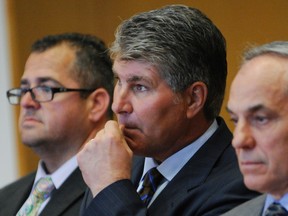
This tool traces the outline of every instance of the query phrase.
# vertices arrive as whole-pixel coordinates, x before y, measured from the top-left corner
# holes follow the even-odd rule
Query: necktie
[[[268,208],[265,212],[265,216],[288,216],[288,213],[286,209],[282,206],[281,205],[280,203],[273,202]]]
[[[145,174],[141,190],[138,192],[142,201],[146,204],[146,206],[148,205],[152,198],[156,190],[160,183],[163,178],[162,174],[161,174],[155,167],[151,169]]]
[[[47,177],[39,179],[34,188],[34,189],[28,198],[19,211],[16,216],[36,216],[41,205],[50,195],[54,187],[52,180],[50,177]]]

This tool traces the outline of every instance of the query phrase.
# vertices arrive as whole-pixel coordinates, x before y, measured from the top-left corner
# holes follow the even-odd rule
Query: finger
[[[123,131],[125,127],[123,124],[119,124],[119,128],[122,133],[123,133]]]
[[[115,121],[111,121],[113,120],[109,121],[105,124],[105,125],[104,129],[105,133],[109,134],[109,133],[113,135],[114,137],[120,139],[118,138],[122,138],[122,132],[119,128],[119,124]]]

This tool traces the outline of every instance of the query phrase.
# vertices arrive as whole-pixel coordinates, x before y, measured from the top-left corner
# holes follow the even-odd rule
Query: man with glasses
[[[107,120],[112,118],[112,112],[110,108],[113,89],[113,76],[111,62],[106,52],[106,48],[103,42],[94,36],[75,33],[66,33],[64,34],[47,36],[35,42],[32,46],[32,51],[26,63],[24,71],[19,88],[14,88],[7,91],[7,98],[11,104],[20,106],[19,127],[23,143],[34,151],[40,158],[37,171],[24,177],[0,190],[0,215],[47,215],[51,216],[78,215],[86,186],[82,178],[75,155],[86,142],[93,138],[98,131],[102,128]],[[49,182],[49,194],[45,191],[42,185],[38,188],[38,184],[44,177],[45,183]],[[42,191],[44,199],[40,202],[33,188]]]

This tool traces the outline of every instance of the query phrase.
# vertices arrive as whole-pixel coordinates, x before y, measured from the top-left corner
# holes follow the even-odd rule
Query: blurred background
[[[241,53],[248,45],[265,43],[275,40],[288,40],[288,14],[288,0],[240,0],[153,0],[47,0],[0,0],[0,71],[1,75],[0,96],[1,118],[0,125],[1,136],[0,145],[0,187],[5,185],[30,172],[36,168],[38,159],[31,150],[23,146],[19,137],[17,125],[18,113],[18,108],[9,104],[6,98],[6,90],[13,87],[18,87],[25,63],[28,56],[31,44],[36,40],[46,35],[67,32],[77,32],[94,34],[102,38],[108,46],[114,39],[114,31],[121,21],[139,12],[155,9],[168,4],[183,4],[200,9],[215,23],[222,32],[227,40],[228,82],[225,99],[221,114],[233,131],[233,127],[225,110],[231,81],[237,71],[241,58]]]

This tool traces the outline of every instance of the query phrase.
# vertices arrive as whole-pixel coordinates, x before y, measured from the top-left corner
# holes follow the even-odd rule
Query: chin
[[[258,178],[254,176],[250,176],[248,177],[244,177],[244,183],[248,189],[260,192],[262,192],[263,194],[264,190],[264,186],[265,182],[263,182],[263,178]]]

